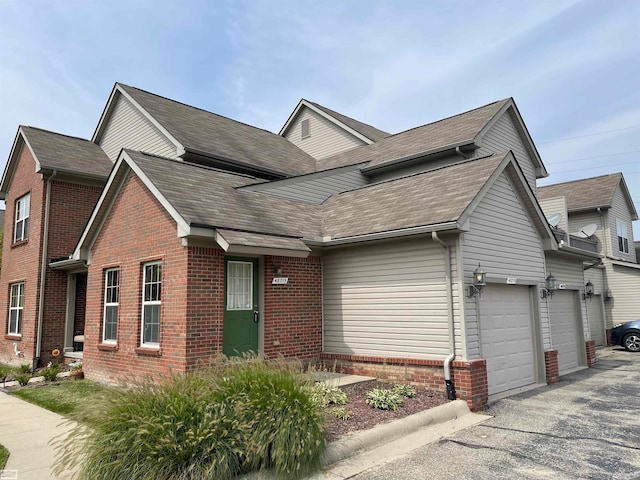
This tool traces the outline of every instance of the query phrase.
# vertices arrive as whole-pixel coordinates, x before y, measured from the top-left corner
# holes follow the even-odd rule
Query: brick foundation
[[[545,366],[546,380],[547,384],[553,384],[558,382],[559,380],[558,354],[558,350],[553,350],[544,352],[545,360]]]
[[[586,347],[587,367],[591,367],[597,363],[596,349],[596,345],[594,340],[590,340],[586,342]]]
[[[370,376],[390,381],[420,385],[446,393],[443,367],[444,362],[440,360],[389,358],[323,353],[321,357],[325,367],[330,370],[343,373]],[[451,366],[452,372],[452,380],[455,386],[456,398],[465,400],[472,411],[481,411],[488,401],[488,391],[486,361],[482,359],[470,361],[454,361]]]

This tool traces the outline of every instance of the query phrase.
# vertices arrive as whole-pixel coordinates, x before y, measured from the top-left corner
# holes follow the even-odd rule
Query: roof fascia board
[[[24,146],[24,138],[21,127],[19,127],[16,133],[8,159],[5,166],[2,178],[0,182],[0,199],[4,200],[12,179],[18,159]]]
[[[561,254],[569,255],[573,257],[579,257],[585,259],[601,259],[602,255],[594,252],[590,252],[564,244],[559,246],[559,248],[553,252],[554,254],[563,255]]]
[[[283,136],[288,129],[293,121],[299,114],[303,107],[306,107],[334,124],[348,133],[354,136],[369,145],[376,142],[353,129],[329,114],[318,108],[303,98],[298,104],[278,135]]]
[[[456,231],[464,231],[460,222],[452,221],[443,223],[423,226],[410,227],[401,229],[375,233],[352,236],[333,239],[329,238],[322,239],[321,241],[305,241],[306,244],[321,246],[330,246],[361,242],[374,240],[378,240],[418,234],[429,233],[436,231],[443,231],[447,230]]]
[[[403,157],[380,164],[373,166],[368,166],[361,169],[362,173],[368,173],[393,168],[399,164],[424,157],[428,157],[433,155],[444,154],[451,150],[452,154],[456,153],[456,148],[470,146],[475,149],[477,146],[473,139],[454,143],[444,146]]]
[[[310,254],[310,249],[306,250],[279,248],[236,245],[229,243],[220,232],[216,230],[214,235],[214,239],[219,246],[227,253],[241,254],[260,255],[291,256],[301,258],[305,258]]]
[[[536,178],[544,178],[549,176],[535,145],[521,116],[513,99],[509,98],[505,103],[485,126],[481,130],[476,137],[476,143],[481,145],[484,137],[487,133],[504,114],[512,113],[511,118],[516,123],[515,127],[517,132],[519,126],[525,136],[523,143],[534,161],[534,165],[536,172]]]
[[[611,258],[607,257],[607,259],[611,264],[629,268],[638,269],[640,269],[640,264],[636,264],[628,262],[621,261],[619,260],[615,260]]]
[[[135,162],[126,150],[122,150],[121,156],[127,163],[132,170],[155,197],[176,222],[177,226],[178,232],[190,231],[190,226],[160,191],[143,171]]]
[[[183,147],[181,156],[182,155],[190,153],[199,157],[215,161],[227,165],[241,168],[246,170],[249,172],[254,172],[269,175],[273,177],[285,178],[287,175],[282,172],[257,166],[258,165],[242,162],[234,159],[218,156],[212,156],[211,154],[191,148]],[[248,174],[245,173],[245,175],[256,176]]]
[[[115,107],[117,101],[116,92],[125,98],[146,118],[176,147],[177,155],[179,156],[184,153],[185,148],[177,139],[148,112],[129,94],[116,82],[114,89],[102,116],[92,139],[93,142],[97,144],[108,123],[112,111]]]
[[[532,192],[520,167],[514,157],[510,150],[503,160],[494,171],[475,197],[460,216],[458,222],[468,222],[471,216],[488,191],[492,188],[494,184],[504,171],[512,180],[514,175],[526,194],[529,206],[524,206],[525,210],[529,212],[529,218],[532,220],[532,213],[538,217],[539,222],[532,221],[534,228],[539,232],[546,249],[551,250],[557,250],[558,245],[540,206]],[[514,195],[521,196],[517,189],[514,189]],[[512,167],[511,175],[507,168],[510,164]],[[533,207],[534,212],[531,212],[531,207]],[[542,224],[542,230],[539,228]],[[551,240],[546,243],[546,240]]]
[[[623,176],[621,176],[621,180],[619,185],[622,189],[622,192],[626,200],[631,214],[632,220],[638,220],[638,214],[627,186],[625,180]]]

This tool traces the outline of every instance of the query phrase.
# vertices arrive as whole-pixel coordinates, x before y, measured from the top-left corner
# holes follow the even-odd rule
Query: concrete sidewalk
[[[10,456],[3,472],[0,472],[0,480],[38,480],[64,478],[53,476],[52,467],[55,457],[55,448],[49,443],[52,439],[71,430],[76,425],[64,417],[0,391],[0,444],[4,445],[10,452]]]

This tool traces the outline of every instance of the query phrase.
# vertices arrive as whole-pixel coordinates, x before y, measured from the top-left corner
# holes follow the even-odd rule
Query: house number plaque
[[[507,277],[506,282],[508,284],[513,285],[517,284],[517,277]]]
[[[288,278],[286,277],[274,277],[272,280],[272,284],[275,285],[283,285],[288,283]]]

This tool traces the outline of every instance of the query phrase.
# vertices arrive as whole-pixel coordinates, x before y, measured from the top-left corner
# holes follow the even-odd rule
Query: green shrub
[[[333,416],[340,420],[347,421],[350,417],[351,419],[352,412],[343,407],[335,407],[337,408],[333,408],[331,412]]]
[[[2,445],[0,445],[0,473],[3,470],[9,457],[9,451]]]
[[[40,369],[39,374],[44,377],[48,381],[52,381],[56,380],[57,376],[61,370],[61,366],[58,364],[49,364],[47,367]]]
[[[24,374],[19,374],[15,376],[15,380],[17,381],[19,385],[24,386],[26,386],[28,384],[31,377],[30,375]]]
[[[348,399],[347,395],[342,390],[336,386],[332,386],[327,382],[323,381],[321,382],[316,382],[311,389],[312,398],[323,408],[331,404],[338,405],[343,405],[347,403]]]
[[[414,398],[417,394],[416,388],[413,386],[405,384],[396,384],[393,389],[393,392],[403,397],[408,398]]]
[[[116,392],[102,408],[102,416],[92,423],[94,428],[77,427],[67,439],[58,444],[59,455],[55,473],[72,468],[78,468],[80,479],[117,479],[148,480],[163,479],[194,480],[203,478],[228,479],[251,470],[271,468],[288,478],[298,476],[317,466],[325,444],[323,418],[316,403],[310,397],[304,377],[287,366],[273,365],[256,359],[248,361],[230,360],[227,365],[183,376],[174,376],[165,382],[149,381]]]
[[[300,366],[283,361],[270,362],[254,359],[233,360],[218,382],[219,392],[221,396],[243,406],[239,411],[242,415],[241,424],[251,424],[250,434],[245,446],[245,466],[247,470],[273,469],[276,474],[290,478],[298,477],[317,468],[326,445],[323,414],[318,404],[310,393],[310,379],[301,374]]]
[[[0,381],[4,381],[14,370],[14,368],[8,365],[2,364],[0,364]]]
[[[25,374],[31,374],[32,372],[32,368],[31,364],[21,364],[19,367],[19,369],[20,373]]]
[[[391,390],[385,389],[372,389],[371,391],[367,392],[365,400],[366,403],[374,408],[385,410],[397,410],[403,401],[403,397]]]

